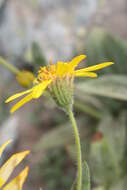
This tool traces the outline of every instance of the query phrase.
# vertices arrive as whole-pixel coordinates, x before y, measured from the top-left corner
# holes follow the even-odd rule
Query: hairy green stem
[[[71,109],[67,109],[67,113],[69,117],[72,124],[73,129],[74,133],[76,146],[77,150],[77,161],[78,167],[77,180],[76,184],[77,186],[76,190],[81,190],[82,186],[82,160],[81,147],[79,133],[75,118],[73,113]]]
[[[0,58],[0,64],[2,64],[4,66],[13,73],[16,74],[18,74],[20,72],[16,67],[11,64],[9,64],[6,60],[1,57]]]

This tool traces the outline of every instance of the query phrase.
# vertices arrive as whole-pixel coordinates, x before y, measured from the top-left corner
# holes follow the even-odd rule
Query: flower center
[[[44,67],[40,67],[40,69],[38,73],[37,80],[39,82],[46,81],[44,80],[49,80],[55,78],[56,78],[56,65],[49,65],[51,66]]]

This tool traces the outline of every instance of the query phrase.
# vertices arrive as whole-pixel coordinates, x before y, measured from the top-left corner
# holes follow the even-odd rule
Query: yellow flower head
[[[36,99],[40,97],[46,89],[47,89],[61,107],[64,107],[69,105],[72,104],[73,86],[73,79],[76,77],[93,77],[91,78],[97,77],[97,75],[94,71],[98,70],[111,65],[114,63],[110,62],[107,62],[81,69],[76,70],[76,68],[81,61],[87,57],[85,55],[81,55],[74,58],[69,62],[63,62],[59,61],[55,64],[50,63],[49,66],[41,67],[36,78],[34,86],[30,89],[26,91],[16,94],[7,99],[6,102],[7,103],[26,94],[28,94],[16,104],[12,107],[11,112],[12,113],[26,103],[33,99]]]
[[[35,78],[32,72],[25,70],[20,70],[13,65],[9,63],[5,59],[0,56],[0,64],[1,64],[6,67],[9,71],[13,73],[16,77],[17,82],[23,87],[27,88],[32,86],[33,82]]]
[[[21,70],[23,71],[19,71],[16,75],[16,78],[19,84],[23,87],[27,87],[27,88],[32,86],[33,82],[35,78],[32,72],[25,70]]]
[[[15,168],[29,153],[29,151],[25,151],[23,152],[17,153],[12,155],[0,168],[0,190],[2,187],[2,190],[22,190],[22,187],[25,181],[28,174],[29,168],[27,167],[24,168],[26,169],[23,169],[19,175],[13,179],[9,183],[5,185],[5,184],[9,178]],[[0,147],[0,157],[6,147],[11,141],[8,141]]]

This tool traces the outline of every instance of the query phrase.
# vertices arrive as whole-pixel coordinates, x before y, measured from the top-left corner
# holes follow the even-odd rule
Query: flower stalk
[[[81,190],[82,188],[82,159],[81,146],[79,133],[76,121],[72,110],[70,108],[66,110],[67,113],[71,122],[73,129],[75,140],[75,142],[77,150],[77,167],[78,165],[77,177],[76,186],[77,184],[76,190]]]
[[[20,71],[14,66],[13,65],[8,63],[6,60],[1,57],[0,58],[0,64],[1,64],[7,68],[8,70],[17,75]]]

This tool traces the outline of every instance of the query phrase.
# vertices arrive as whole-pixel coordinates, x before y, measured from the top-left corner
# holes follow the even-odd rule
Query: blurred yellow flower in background
[[[73,87],[73,79],[76,77],[89,77],[93,78],[97,77],[97,75],[94,71],[98,70],[111,65],[114,63],[112,62],[107,62],[99,64],[94,66],[90,66],[86,68],[75,70],[75,69],[82,60],[86,58],[86,55],[79,55],[71,60],[70,62],[66,62],[58,61],[56,64],[50,63],[50,65],[46,66],[40,68],[37,78],[35,80],[35,85],[30,89],[26,91],[19,93],[16,94],[7,99],[6,102],[7,103],[26,94],[29,94],[26,96],[16,104],[12,107],[11,112],[12,113],[22,106],[26,103],[33,99],[36,99],[40,97],[46,89],[49,91],[52,96],[54,96],[54,99],[58,99],[57,100],[61,107],[67,105],[67,107],[70,101],[72,105],[72,103]]]
[[[22,188],[28,174],[29,168],[27,167],[24,168],[26,169],[23,169],[19,175],[13,179],[9,183],[5,185],[5,184],[9,178],[15,168],[29,153],[29,151],[22,151],[24,152],[17,153],[12,155],[0,168],[0,188],[2,188],[2,190],[22,190]],[[10,140],[8,141],[0,147],[0,156],[1,156],[4,150],[11,141]]]
[[[18,72],[16,76],[16,78],[19,84],[23,87],[27,88],[31,86],[32,85],[35,78],[32,72],[25,70],[21,70],[23,71]]]
[[[16,79],[17,81],[20,85],[21,86],[25,88],[31,87],[35,78],[33,73],[31,71],[25,70],[20,70],[13,65],[9,63],[4,59],[1,57],[0,58],[0,64],[1,64],[5,67],[16,76]]]

